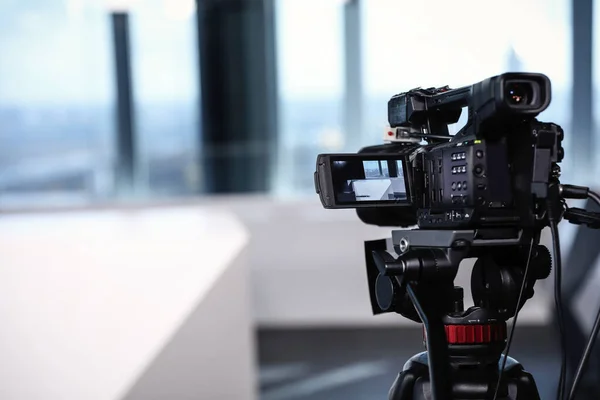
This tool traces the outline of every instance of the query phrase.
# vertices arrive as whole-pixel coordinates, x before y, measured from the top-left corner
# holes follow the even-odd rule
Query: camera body
[[[563,131],[559,125],[537,121],[536,116],[548,107],[551,99],[550,81],[545,75],[529,73],[507,73],[490,78],[472,85],[452,90],[447,87],[413,90],[393,96],[388,102],[388,120],[391,128],[390,133],[396,132],[390,143],[367,147],[352,155],[318,155],[315,185],[325,208],[356,208],[359,217],[364,223],[385,226],[418,226],[422,229],[536,228],[542,223],[550,183],[558,178],[564,151],[562,147]],[[457,123],[465,106],[468,110],[468,122],[455,136],[449,136],[447,125]]]

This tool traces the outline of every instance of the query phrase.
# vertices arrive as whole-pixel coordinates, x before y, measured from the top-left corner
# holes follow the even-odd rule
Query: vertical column
[[[345,68],[345,86],[344,109],[344,133],[347,145],[346,147],[347,151],[358,151],[364,127],[363,124],[363,90],[362,67],[362,42],[361,37],[362,33],[360,9],[360,0],[348,0],[344,5],[344,38],[345,58],[344,62]]]
[[[201,94],[201,149],[200,159],[205,193],[218,193],[262,192],[270,189],[272,171],[275,164],[277,133],[276,113],[277,109],[274,33],[274,0],[197,0],[198,36]]]
[[[593,67],[592,63],[593,39],[593,0],[571,0],[572,8],[572,25],[573,33],[572,37],[573,55],[572,123],[572,154],[568,156],[573,158],[575,169],[579,173],[592,166],[587,163],[596,159],[593,145],[595,130],[593,115]]]
[[[129,18],[127,13],[114,11],[111,15],[114,49],[114,55],[117,99],[116,104],[117,126],[117,141],[116,189],[118,194],[125,195],[132,193],[135,185],[135,143],[134,120],[134,108],[132,94],[131,61],[129,38]]]

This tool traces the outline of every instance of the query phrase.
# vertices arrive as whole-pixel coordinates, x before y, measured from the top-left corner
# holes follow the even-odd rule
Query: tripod
[[[388,250],[388,240],[365,241],[367,268],[372,307],[375,314],[394,311],[414,321],[423,323],[427,350],[410,358],[392,386],[389,395],[389,400],[433,400],[472,399],[491,400],[497,393],[497,400],[536,400],[540,398],[534,379],[515,359],[507,358],[500,380],[499,376],[503,361],[502,352],[506,344],[506,321],[513,316],[534,293],[533,287],[537,279],[544,279],[550,274],[552,256],[546,247],[539,245],[539,233],[508,229],[480,230],[433,231],[429,230],[397,230],[392,232],[392,251]],[[464,293],[461,287],[453,286],[460,262],[466,258],[477,258],[471,277],[471,290],[475,305],[465,310],[463,302]]]

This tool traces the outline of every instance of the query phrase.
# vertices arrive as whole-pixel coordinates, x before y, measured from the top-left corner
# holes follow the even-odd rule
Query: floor
[[[261,400],[290,400],[294,399],[317,400],[360,400],[387,399],[388,391],[398,372],[409,357],[422,350],[422,334],[420,329],[401,329],[280,330],[261,330],[258,335],[259,347]],[[558,375],[559,365],[553,336],[544,328],[519,327],[516,332],[510,355],[519,360],[534,376],[542,399],[553,399]]]

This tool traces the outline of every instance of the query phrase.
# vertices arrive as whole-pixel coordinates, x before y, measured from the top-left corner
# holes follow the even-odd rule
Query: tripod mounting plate
[[[396,253],[401,254],[406,252],[410,247],[443,248],[450,248],[455,246],[457,242],[466,242],[472,247],[520,245],[527,239],[524,234],[523,230],[512,229],[492,230],[435,230],[413,229],[392,230],[392,242]]]

